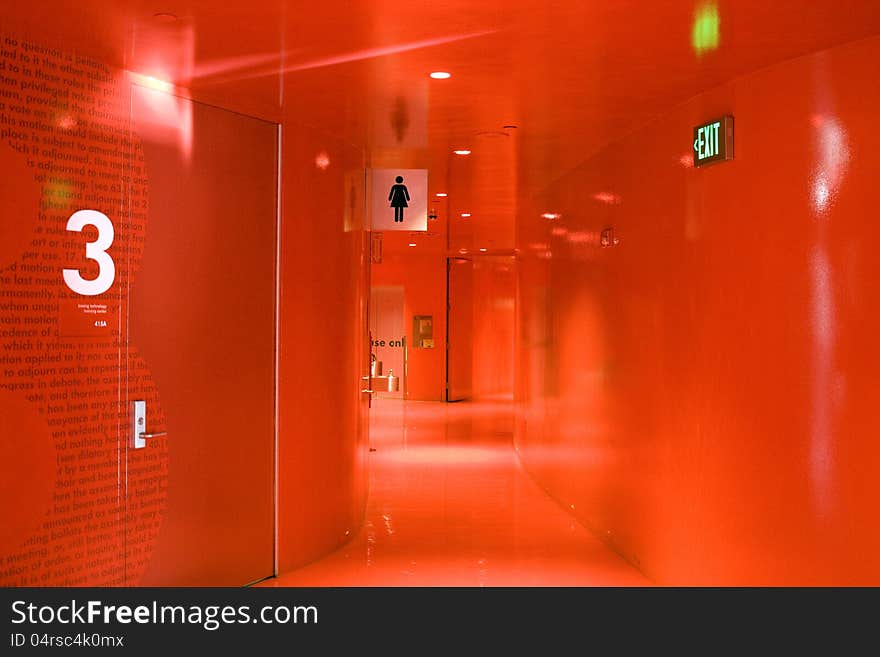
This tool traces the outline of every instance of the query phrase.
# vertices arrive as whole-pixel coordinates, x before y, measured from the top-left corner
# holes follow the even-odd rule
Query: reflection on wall
[[[512,400],[514,384],[514,348],[516,269],[515,258],[511,256],[474,257],[473,285],[474,307],[473,330],[473,395],[478,399]]]
[[[447,401],[463,401],[473,398],[474,326],[476,305],[479,303],[474,291],[474,263],[471,258],[448,258],[447,291],[448,298],[447,333]]]
[[[874,109],[880,100],[876,77],[880,40],[871,39],[782,64],[709,91],[619,141],[558,180],[521,213],[518,229],[521,253],[518,301],[517,444],[526,466],[574,515],[660,584],[877,584],[880,580],[880,531],[875,521],[880,465],[877,365],[880,360],[880,261],[875,254],[880,228],[874,214],[880,146]],[[692,127],[727,112],[736,116],[736,160],[700,169],[688,165]],[[602,247],[600,234],[611,226],[620,243]]]
[[[362,522],[367,489],[368,435],[368,396],[360,392],[369,370],[367,304],[369,297],[369,234],[364,230],[363,203],[353,202],[364,197],[364,151],[291,120],[283,123],[282,152],[282,210],[280,248],[280,307],[278,499],[278,569],[283,572],[313,560],[345,542]],[[316,154],[326,154],[325,167],[316,166]]]
[[[165,496],[166,448],[161,439],[126,457],[127,399],[147,399],[156,430],[163,429],[164,419],[150,371],[126,338],[127,288],[138,269],[145,237],[148,192],[138,140],[130,136],[128,126],[128,86],[121,74],[99,63],[13,34],[0,34],[0,164],[4,173],[0,210],[0,352],[0,500],[4,521],[0,530],[0,585],[108,585],[136,583],[146,564],[161,521]],[[69,216],[84,208],[100,211],[110,220],[115,234],[107,253],[116,271],[108,291],[87,297],[70,291],[62,276],[62,269],[78,270],[84,280],[96,279],[100,262],[85,258],[86,244],[99,238],[95,225],[77,232],[66,229]]]
[[[382,390],[382,384],[386,381],[381,378],[374,380],[372,387],[378,397],[404,398],[406,387],[405,367],[407,350],[408,349],[404,324],[404,288],[400,286],[373,286],[371,290],[370,305],[370,329],[372,344],[372,352],[375,356],[377,364],[373,373],[380,377],[392,375],[400,379],[398,391]]]

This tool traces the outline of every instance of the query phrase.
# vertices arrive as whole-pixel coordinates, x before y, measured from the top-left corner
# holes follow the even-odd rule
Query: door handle
[[[158,432],[146,432],[146,401],[142,400],[132,401],[132,422],[131,445],[133,449],[141,449],[146,447],[146,439],[159,437],[167,435],[166,431]]]

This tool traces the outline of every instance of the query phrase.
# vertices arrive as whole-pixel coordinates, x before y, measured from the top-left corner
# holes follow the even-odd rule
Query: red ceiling
[[[733,0],[719,1],[569,0],[564,2],[509,0],[356,0],[317,2],[270,0],[33,0],[6,3],[0,27],[59,43],[137,72],[171,79],[201,99],[273,120],[286,119],[319,127],[348,142],[363,145],[375,162],[402,160],[431,168],[433,188],[451,193],[441,210],[456,223],[462,210],[473,213],[469,226],[452,223],[452,246],[512,247],[513,217],[519,195],[539,189],[604,146],[680,102],[740,74],[836,44],[880,33],[880,12],[876,0]],[[718,8],[720,40],[717,50],[697,54],[691,43],[695,14],[708,3]],[[439,69],[453,72],[451,80],[431,81],[426,73]],[[471,158],[457,158],[449,152],[460,145],[474,149]],[[173,12],[179,19],[169,22],[154,18],[157,12]]]

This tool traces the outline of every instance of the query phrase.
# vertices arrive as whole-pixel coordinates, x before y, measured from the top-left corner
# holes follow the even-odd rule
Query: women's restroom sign
[[[369,175],[371,226],[373,231],[427,231],[427,205],[428,173],[427,169],[371,169]]]

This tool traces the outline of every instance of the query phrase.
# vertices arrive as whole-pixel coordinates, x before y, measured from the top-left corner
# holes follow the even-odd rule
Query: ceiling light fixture
[[[550,220],[554,220],[559,218],[562,216],[558,213],[554,213],[546,212],[548,213],[543,213],[541,216],[546,219]]]
[[[448,79],[451,77],[451,73],[444,71],[435,71],[430,73],[430,77],[437,80]]]
[[[446,193],[436,193],[435,196],[438,197],[446,197],[449,195]]]
[[[488,250],[485,248],[479,248],[480,252],[485,252]]]
[[[459,215],[463,218],[468,218],[472,216],[471,213],[462,213]]]
[[[462,156],[470,155],[472,151],[467,149],[461,149],[459,150],[454,150],[454,154]]]
[[[415,243],[409,243],[408,246],[411,247],[415,247],[418,245]]]

